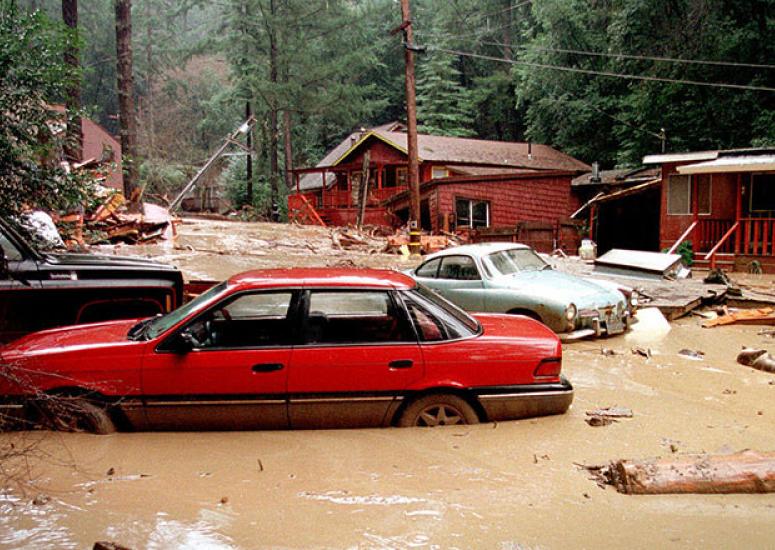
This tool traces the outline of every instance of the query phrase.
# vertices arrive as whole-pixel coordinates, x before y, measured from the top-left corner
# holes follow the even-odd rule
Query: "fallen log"
[[[619,493],[644,495],[651,494],[689,494],[770,493],[775,492],[775,452],[761,452],[746,450],[739,453],[726,455],[689,455],[664,459],[634,460],[620,460],[601,466],[585,466],[599,484],[613,485]]]
[[[737,362],[743,365],[751,367],[761,371],[775,373],[775,358],[765,350],[761,349],[744,348],[738,355]]]

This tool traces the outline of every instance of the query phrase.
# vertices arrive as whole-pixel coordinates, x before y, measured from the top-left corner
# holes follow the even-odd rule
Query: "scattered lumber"
[[[746,310],[730,311],[723,315],[720,315],[714,319],[710,319],[702,323],[702,327],[709,328],[720,326],[734,324],[765,325],[775,325],[775,308],[768,307]]]
[[[633,460],[618,460],[603,466],[584,466],[599,484],[614,486],[620,493],[644,495],[651,494],[687,494],[771,493],[775,491],[775,452],[761,452],[746,450],[739,453],[724,455],[688,455],[663,459]]]

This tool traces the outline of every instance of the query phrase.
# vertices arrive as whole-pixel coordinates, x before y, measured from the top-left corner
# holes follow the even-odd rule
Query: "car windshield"
[[[499,251],[489,254],[484,258],[485,264],[495,276],[509,275],[521,272],[538,271],[551,268],[535,251],[529,248],[516,248]]]
[[[478,333],[480,327],[478,321],[461,309],[422,284],[418,284],[414,291],[419,294],[428,301],[440,308],[458,322],[465,326],[472,333]]]
[[[227,282],[225,281],[212,287],[193,300],[185,304],[179,308],[165,315],[153,318],[144,322],[141,333],[145,339],[154,339],[172,327],[191,314],[204,308],[211,300],[215,296],[223,292],[227,287]],[[137,327],[133,327],[127,336],[132,339],[133,333],[137,334]]]

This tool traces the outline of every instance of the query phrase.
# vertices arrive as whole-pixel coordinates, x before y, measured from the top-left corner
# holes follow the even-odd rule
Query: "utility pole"
[[[393,30],[391,34],[402,31],[404,42],[406,102],[407,122],[408,183],[410,198],[410,210],[409,223],[410,237],[409,248],[412,255],[420,255],[420,203],[417,142],[415,74],[414,53],[416,48],[413,42],[413,36],[409,0],[401,0],[402,22],[400,26]]]

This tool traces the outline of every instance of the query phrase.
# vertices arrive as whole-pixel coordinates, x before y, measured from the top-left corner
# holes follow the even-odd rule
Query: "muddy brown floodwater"
[[[775,539],[775,495],[707,495],[629,496],[598,487],[577,464],[596,464],[619,458],[642,458],[682,453],[775,450],[775,376],[738,365],[734,360],[742,344],[775,350],[775,340],[757,334],[759,327],[730,326],[703,330],[694,316],[672,323],[670,332],[658,332],[646,312],[631,334],[597,341],[578,342],[564,346],[564,370],[577,389],[575,402],[567,415],[467,427],[278,432],[87,434],[30,433],[0,435],[0,444],[37,443],[22,473],[33,480],[21,486],[12,482],[0,499],[0,546],[11,548],[90,548],[96,540],[109,540],[134,548],[254,548],[260,547],[371,548],[771,548]],[[635,415],[605,427],[590,427],[584,420],[586,410],[615,405],[631,408]],[[684,348],[705,352],[700,361],[678,354]],[[230,257],[219,264],[226,271],[243,260]],[[630,352],[633,346],[651,350],[650,359]],[[11,472],[22,463],[5,461],[2,471]],[[195,272],[195,260],[182,268]],[[601,346],[616,354],[601,354]]]
[[[775,349],[775,340],[757,335],[758,327],[699,328],[699,319],[689,318],[673,323],[671,332],[660,337],[649,334],[647,324],[627,336],[565,345],[564,370],[576,386],[576,399],[569,413],[559,416],[469,427],[272,432],[115,434],[107,436],[46,433],[4,435],[0,441],[41,438],[28,470],[34,481],[23,489],[13,485],[0,502],[0,546],[12,548],[88,548],[97,540],[112,540],[133,548],[379,547],[500,548],[648,548],[661,547],[766,548],[775,540],[775,495],[717,495],[628,496],[597,487],[575,464],[595,464],[618,458],[640,458],[688,452],[728,452],[746,449],[775,450],[775,376],[734,363],[740,343]],[[584,420],[586,410],[611,405],[630,407],[635,416],[604,427],[589,427]],[[683,347],[705,352],[703,360],[693,360],[677,354]],[[652,349],[651,359],[630,353],[633,346]],[[51,497],[48,503],[31,503],[39,493]],[[601,355],[601,345],[618,354]]]

